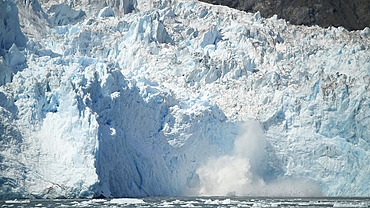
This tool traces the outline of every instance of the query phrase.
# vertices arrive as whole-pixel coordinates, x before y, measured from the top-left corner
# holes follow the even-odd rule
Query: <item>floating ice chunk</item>
[[[93,199],[88,202],[94,203],[105,202],[108,200],[104,199]]]
[[[142,199],[130,198],[116,198],[118,199],[113,199],[109,202],[112,204],[145,204],[145,203]]]
[[[232,203],[231,199],[227,199],[220,201],[220,203],[225,205],[226,204],[231,204]]]
[[[204,203],[205,204],[212,204],[213,201],[211,199],[207,199]]]
[[[261,203],[254,203],[252,207],[263,207],[263,204]]]
[[[227,205],[232,204],[232,203],[231,199],[219,200],[214,200],[214,201],[210,199],[207,199],[204,203],[204,204],[217,205]]]
[[[8,200],[4,202],[7,204],[21,204],[30,203],[30,200],[20,200],[14,199],[16,200]]]
[[[337,202],[335,203],[334,203],[333,207],[340,207],[344,208],[355,207],[367,207],[369,206],[365,203],[347,203],[341,202]]]

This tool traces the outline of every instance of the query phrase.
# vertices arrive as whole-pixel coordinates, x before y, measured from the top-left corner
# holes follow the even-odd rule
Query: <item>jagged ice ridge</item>
[[[1,24],[0,95],[0,182],[0,198],[35,197],[39,198],[104,196],[109,197],[130,197],[164,195],[268,194],[264,188],[281,180],[307,179],[307,183],[318,184],[323,194],[334,196],[369,196],[369,136],[370,30],[349,32],[342,28],[329,28],[294,26],[274,17],[267,19],[261,18],[259,13],[251,14],[220,6],[215,6],[195,1],[130,1],[126,4],[117,4],[120,0],[107,2],[108,7],[101,9],[99,3],[88,5],[83,1],[71,1],[70,5],[52,5],[53,1],[48,2],[49,10],[45,14],[35,1],[29,1],[37,11],[32,13],[37,20],[50,23],[41,39],[32,27],[42,27],[36,22],[22,28],[28,40],[19,31],[18,20],[11,17],[17,13],[16,5],[10,1],[1,1],[1,23],[13,19],[13,24]],[[216,176],[207,170],[225,162],[243,169],[235,173],[244,185],[235,189],[231,187],[210,192],[209,180],[226,179],[222,173],[214,169]],[[282,190],[277,184],[276,194],[314,194],[308,190]],[[245,187],[257,187],[258,192],[246,191]],[[78,8],[91,8],[83,11]]]

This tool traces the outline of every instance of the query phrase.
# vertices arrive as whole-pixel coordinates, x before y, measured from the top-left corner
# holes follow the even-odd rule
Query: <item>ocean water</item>
[[[20,200],[6,200],[0,201],[0,207],[307,207],[305,208],[314,207],[370,207],[370,198],[350,198],[334,197],[326,198],[328,197],[314,198],[274,198],[252,197],[148,197],[144,198],[126,198],[104,199],[60,199],[38,200],[18,199]]]

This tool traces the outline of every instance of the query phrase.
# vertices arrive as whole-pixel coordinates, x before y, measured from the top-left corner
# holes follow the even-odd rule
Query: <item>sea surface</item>
[[[0,201],[0,207],[307,207],[370,207],[370,198],[350,198],[334,197],[326,198],[328,197],[314,198],[274,198],[252,197],[148,197],[144,198],[126,198],[104,199],[60,199],[38,200],[19,199],[17,200],[4,200]]]

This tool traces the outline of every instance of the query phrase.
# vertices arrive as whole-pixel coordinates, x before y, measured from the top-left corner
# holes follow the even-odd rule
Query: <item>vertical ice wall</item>
[[[369,93],[368,88],[369,48],[368,29],[351,33],[339,28],[324,29],[293,26],[275,18],[264,19],[258,14],[249,14],[226,8],[188,1],[151,1],[137,6],[133,13],[126,15],[98,15],[100,11],[50,29],[50,33],[41,40],[31,34],[25,51],[11,46],[4,56],[11,53],[11,63],[20,64],[21,57],[25,57],[27,62],[23,71],[16,73],[12,81],[0,87],[1,189],[2,197],[69,197],[173,195],[199,193],[199,185],[211,177],[207,168],[224,161],[247,170],[239,172],[242,180],[256,178],[263,184],[298,177],[317,181],[325,195],[367,195],[369,190],[366,184],[369,167],[368,154]],[[264,144],[251,149],[252,143],[234,141],[238,137],[241,124],[252,119],[259,121],[262,127]],[[58,7],[74,11],[69,4]],[[82,1],[72,8],[77,9],[82,5]],[[249,172],[256,177],[245,177]],[[239,193],[248,194],[243,188]]]
[[[53,198],[57,197],[128,196],[169,195],[181,194],[194,175],[197,164],[204,159],[198,156],[206,147],[222,152],[225,147],[220,148],[217,140],[235,129],[224,130],[223,126],[234,126],[222,123],[226,119],[216,106],[201,106],[197,116],[194,112],[185,110],[181,104],[167,92],[163,92],[152,87],[144,85],[142,89],[137,88],[134,82],[127,81],[119,70],[99,59],[78,57],[87,52],[85,42],[90,34],[83,31],[75,36],[77,41],[72,42],[72,48],[65,53],[72,53],[67,59],[61,60],[61,55],[54,52],[32,39],[28,47],[34,57],[28,60],[29,67],[15,75],[14,80],[1,90],[1,141],[2,145],[1,162],[3,169],[1,173],[1,198],[34,197]],[[165,44],[167,40],[163,26],[159,25],[152,35]],[[190,120],[199,121],[200,125],[188,125]],[[8,51],[23,55],[14,47]],[[208,135],[213,135],[213,142],[208,140]],[[215,154],[210,151],[201,154]],[[193,145],[183,145],[190,141]],[[189,150],[196,154],[188,155]],[[194,149],[193,144],[199,147]]]
[[[197,116],[190,112],[185,112],[181,104],[172,95],[150,86],[139,88],[125,78],[120,71],[109,65],[92,74],[93,78],[79,88],[80,93],[85,104],[90,107],[97,117],[98,127],[99,148],[97,152],[95,166],[99,181],[96,196],[114,197],[123,196],[129,197],[146,196],[179,195],[184,193],[189,181],[193,179],[196,165],[205,159],[199,156],[205,154],[213,154],[227,151],[224,147],[220,148],[217,143],[222,137],[235,130],[232,124],[223,124],[224,117],[219,109],[209,106],[199,110],[199,115]],[[211,151],[202,153],[206,147]],[[215,141],[209,140],[208,136],[212,136]],[[188,121],[199,121],[193,124]],[[211,112],[214,116],[206,115]],[[224,127],[231,127],[230,131]],[[173,141],[176,137],[177,141]]]
[[[0,44],[0,55],[4,55],[5,51],[3,50],[7,50],[14,44],[21,48],[24,48],[26,43],[26,38],[21,31],[19,26],[18,9],[13,1],[2,1],[0,2],[1,6],[1,13],[0,17],[2,21],[1,20],[0,27],[0,38],[1,36]]]

